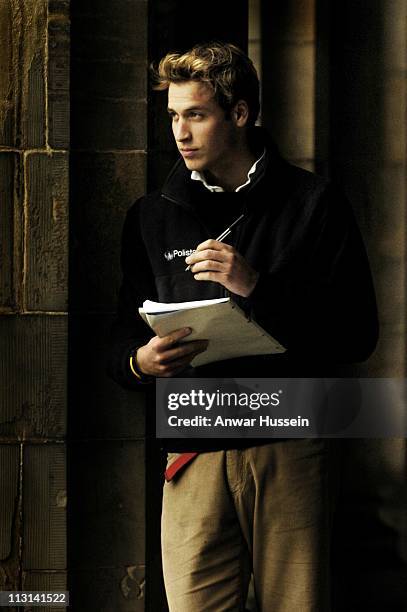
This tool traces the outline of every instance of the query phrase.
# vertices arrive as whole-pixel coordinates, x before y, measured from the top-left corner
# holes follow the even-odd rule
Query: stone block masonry
[[[70,29],[69,2],[65,0],[3,0],[0,4],[0,150],[0,356],[0,464],[1,468],[0,527],[0,589],[66,589],[66,448],[68,307],[69,97]]]

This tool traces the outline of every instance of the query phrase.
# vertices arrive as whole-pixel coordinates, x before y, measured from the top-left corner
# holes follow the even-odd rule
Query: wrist
[[[153,381],[153,377],[145,373],[140,365],[138,358],[138,354],[140,349],[136,349],[130,353],[129,361],[130,369],[135,378],[141,383],[149,383]]]
[[[252,272],[254,272],[252,274],[245,292],[242,297],[247,298],[249,298],[253,292],[257,284],[260,275],[257,271],[253,270]]]

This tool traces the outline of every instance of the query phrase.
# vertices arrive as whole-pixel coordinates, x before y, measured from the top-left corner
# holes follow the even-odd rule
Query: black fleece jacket
[[[120,291],[117,321],[113,329],[109,373],[121,385],[134,388],[146,388],[137,382],[129,367],[130,352],[150,339],[153,333],[138,315],[138,308],[145,299],[173,302],[221,297],[227,292],[217,283],[194,280],[193,275],[185,270],[185,256],[201,242],[221,232],[243,211],[246,217],[227,239],[260,275],[254,291],[247,299],[231,295],[254,319],[288,349],[284,355],[253,356],[216,363],[193,370],[187,375],[215,377],[278,377],[335,376],[335,366],[366,360],[375,347],[378,331],[375,297],[366,253],[349,204],[342,193],[324,178],[289,164],[278,155],[264,133],[256,128],[265,142],[267,153],[252,182],[237,193],[210,193],[201,182],[193,181],[182,159],[177,162],[162,189],[139,199],[128,212],[123,231],[122,246],[123,282]]]

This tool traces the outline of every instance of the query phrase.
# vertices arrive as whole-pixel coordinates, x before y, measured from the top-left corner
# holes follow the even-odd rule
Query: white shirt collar
[[[212,192],[224,192],[224,190],[221,186],[211,185],[208,184],[203,174],[203,173],[193,170],[191,173],[191,180],[201,181],[208,190]],[[237,192],[251,183],[252,176],[256,171],[258,163],[263,160],[266,150],[264,150],[262,154],[255,162],[249,170],[247,175],[247,179],[245,183],[237,187],[234,191]]]

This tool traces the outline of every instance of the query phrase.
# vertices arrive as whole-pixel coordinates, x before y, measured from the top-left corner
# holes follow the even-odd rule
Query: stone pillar
[[[406,235],[406,101],[407,97],[406,78],[406,3],[402,0],[391,2],[376,0],[368,4],[361,2],[345,2],[332,11],[331,82],[331,157],[334,174],[349,192],[367,243],[375,280],[381,324],[381,333],[376,353],[369,363],[369,374],[377,376],[404,376],[406,369],[405,359],[406,339],[406,292],[405,287],[406,265],[405,255]]]
[[[263,0],[263,124],[271,130],[283,155],[298,164],[312,169],[314,157],[317,172],[336,178],[347,193],[355,211],[368,251],[377,293],[381,331],[378,347],[373,356],[356,371],[359,375],[405,377],[406,265],[405,253],[406,237],[406,0],[391,2],[385,0],[332,2],[324,0],[288,2]],[[406,547],[405,499],[405,440],[348,440],[344,442],[343,483],[335,526],[338,591],[335,599],[338,610],[348,610],[350,600],[357,609],[402,609],[404,603],[403,586],[405,579]],[[405,413],[405,403],[389,403],[388,410]]]
[[[72,37],[71,126],[70,341],[69,352],[70,374],[69,397],[70,474],[69,551],[72,598],[75,611],[106,610],[139,612],[145,609],[145,394],[125,392],[106,376],[107,345],[110,327],[116,308],[118,290],[121,279],[119,256],[121,231],[127,209],[144,193],[146,184],[147,113],[147,0],[71,0]]]
[[[0,371],[1,387],[0,440],[0,589],[62,590],[66,588],[66,444],[68,224],[69,74],[69,2],[65,0],[4,0],[0,5],[0,38],[2,42],[0,57],[0,251]]]
[[[314,144],[315,72],[315,35],[314,0],[291,0],[283,2],[274,1],[262,1],[262,50],[263,100],[262,123],[271,133],[283,156],[299,166],[313,170],[315,150]]]
[[[381,330],[377,349],[363,369],[370,377],[404,377],[406,370],[405,356],[406,340],[406,261],[405,256],[406,234],[406,73],[406,28],[407,6],[404,0],[389,2],[382,0],[334,3],[328,9],[322,0],[318,6],[328,28],[331,41],[325,46],[324,67],[329,66],[329,93],[324,102],[329,108],[329,137],[325,142],[331,173],[345,188],[353,205],[368,249],[377,295]],[[337,601],[338,610],[347,610],[351,600],[355,608],[402,610],[405,605],[406,530],[405,513],[406,482],[405,440],[382,440],[347,441],[343,489],[337,534],[343,562],[339,563],[337,576],[340,584]],[[405,415],[405,400],[397,404],[394,398],[386,408]]]
[[[262,51],[261,28],[261,0],[249,0],[248,35],[248,54],[252,61],[256,69],[260,79],[260,83],[262,80]],[[258,123],[262,122],[260,115]]]

